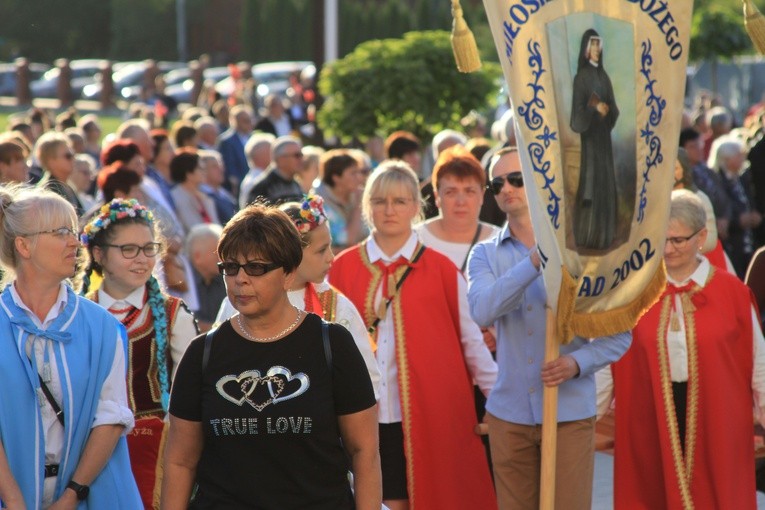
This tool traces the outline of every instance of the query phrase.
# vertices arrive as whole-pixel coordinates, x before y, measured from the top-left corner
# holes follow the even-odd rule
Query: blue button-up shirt
[[[542,424],[543,385],[541,375],[545,351],[546,294],[541,274],[532,264],[527,247],[511,234],[506,224],[498,236],[476,245],[471,253],[468,265],[469,304],[472,317],[481,327],[496,326],[498,379],[488,398],[486,410],[504,421],[525,425]],[[590,340],[575,336],[572,342],[560,348],[560,355],[571,355],[579,365],[580,375],[559,385],[558,402],[558,422],[564,422],[588,418],[596,415],[596,405],[594,373],[601,368],[618,360],[631,345],[631,331]]]

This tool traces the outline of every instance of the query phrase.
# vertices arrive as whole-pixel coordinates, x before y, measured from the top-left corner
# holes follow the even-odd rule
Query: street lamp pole
[[[324,0],[324,63],[332,62],[338,58],[338,35],[339,31],[338,14],[338,4],[339,0]]]

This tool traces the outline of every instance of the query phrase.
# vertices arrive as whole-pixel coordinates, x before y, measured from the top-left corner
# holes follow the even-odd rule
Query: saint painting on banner
[[[578,185],[575,202],[574,221],[574,239],[577,247],[596,250],[607,250],[614,240],[616,228],[617,195],[611,134],[619,115],[611,81],[603,65],[603,41],[594,29],[588,29],[582,36],[577,69],[573,84],[573,94],[570,126],[573,131],[580,134],[581,150]]]
[[[546,35],[549,46],[558,124],[563,152],[562,178],[565,196],[565,247],[581,256],[604,256],[628,242],[636,209],[635,193],[638,179],[636,161],[636,106],[635,101],[637,74],[632,49],[635,34],[632,26],[624,21],[588,12],[581,12],[547,22]]]

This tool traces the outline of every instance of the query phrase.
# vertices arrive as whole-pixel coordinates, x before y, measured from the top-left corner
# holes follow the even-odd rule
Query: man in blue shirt
[[[594,372],[618,360],[631,344],[631,332],[590,340],[579,337],[560,348],[561,357],[544,364],[546,294],[540,270],[540,262],[524,189],[519,154],[515,148],[504,148],[493,157],[490,166],[491,186],[499,207],[507,216],[507,223],[497,237],[475,245],[468,263],[469,303],[472,317],[482,327],[496,327],[498,379],[488,398],[486,407],[490,444],[499,509],[539,509],[543,385],[559,387],[555,508],[591,509],[594,456],[594,433],[596,406]]]

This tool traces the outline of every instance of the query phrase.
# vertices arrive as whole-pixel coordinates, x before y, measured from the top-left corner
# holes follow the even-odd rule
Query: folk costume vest
[[[30,334],[37,336],[37,341],[54,341],[55,362],[62,379],[65,442],[63,447],[55,494],[55,498],[60,497],[74,473],[88,439],[103,384],[111,370],[116,346],[114,340],[119,333],[125,341],[125,330],[107,311],[67,290],[67,305],[46,331],[39,331],[29,317],[14,302],[8,287],[0,296],[0,342],[4,355],[0,357],[0,387],[14,391],[4,391],[0,404],[0,432],[12,473],[20,487],[27,508],[40,508],[43,490],[45,445],[40,412],[38,366],[26,356],[25,345]],[[89,497],[77,508],[84,509],[134,510],[142,505],[130,468],[126,440],[122,436],[105,467],[91,484]]]
[[[159,508],[159,501],[161,485],[161,467],[163,446],[166,430],[164,419],[165,414],[161,402],[161,387],[158,375],[157,344],[153,317],[148,300],[148,289],[144,291],[143,308],[139,309],[132,307],[121,321],[127,330],[128,337],[127,380],[128,403],[136,418],[136,423],[132,432],[127,436],[133,474],[138,485],[145,508]],[[170,337],[182,300],[171,296],[164,296],[164,304],[168,327],[168,340],[165,355],[168,375],[172,373],[172,360],[170,350]],[[88,299],[98,302],[98,290],[88,293]]]
[[[466,366],[461,346],[457,288],[457,269],[446,257],[426,247],[420,258],[411,265],[412,269],[391,304],[395,326],[395,337],[409,497],[412,510],[462,510],[467,508],[496,509],[496,501],[482,443],[473,431],[476,423],[472,381]],[[374,323],[378,313],[374,305],[375,294],[383,279],[383,271],[369,260],[366,249],[366,242],[346,250],[337,257],[330,271],[329,281],[355,304],[368,327]],[[403,264],[394,272],[397,282],[409,265]]]
[[[751,309],[752,303],[748,289],[734,276],[711,266],[706,284],[701,288],[695,284],[681,295],[688,353],[687,411],[684,450],[679,435],[672,392],[666,334],[671,325],[672,295],[667,290],[655,305],[642,317],[633,331],[633,342],[629,351],[613,367],[616,404],[615,463],[615,508],[657,510],[717,509],[721,508],[756,509],[752,420],[753,394],[751,389],[753,364]]]

